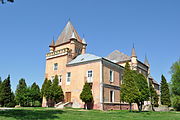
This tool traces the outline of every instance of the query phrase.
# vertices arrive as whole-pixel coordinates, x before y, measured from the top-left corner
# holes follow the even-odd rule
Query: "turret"
[[[134,46],[134,43],[133,46],[131,54],[131,64],[132,70],[137,70],[137,58]]]
[[[82,43],[83,43],[82,54],[85,54],[86,52],[86,48],[87,44],[84,37],[83,36]]]
[[[150,65],[148,61],[146,54],[145,57],[144,63],[147,67],[148,65],[148,75],[150,75]]]
[[[55,48],[55,46],[54,37],[53,39],[50,45],[49,44],[50,52],[54,52]]]

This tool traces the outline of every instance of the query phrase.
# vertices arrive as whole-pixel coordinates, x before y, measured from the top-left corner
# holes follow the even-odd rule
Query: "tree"
[[[130,111],[132,111],[132,103],[135,103],[138,98],[139,94],[139,91],[135,81],[135,76],[136,78],[135,71],[134,73],[131,69],[130,71],[130,66],[128,62],[127,62],[125,66],[123,77],[123,79],[121,89],[120,95],[121,97],[121,101],[129,103],[130,107]]]
[[[54,80],[53,81],[51,89],[53,93],[53,95],[52,100],[56,103],[57,103],[64,100],[64,96],[61,86],[59,86],[59,83],[58,76],[56,75]]]
[[[84,102],[85,102],[85,109],[88,109],[88,103],[92,103],[93,99],[91,88],[89,83],[86,82],[80,95],[80,99]]]
[[[159,98],[157,94],[157,93],[152,85],[152,81],[149,81],[149,85],[150,95],[150,99],[152,110],[155,111],[154,108],[155,107],[159,106],[158,105],[158,102]]]
[[[0,0],[0,3],[5,4],[5,0]],[[13,0],[7,0],[7,2],[11,2],[11,3],[15,1]]]
[[[27,105],[27,101],[28,97],[27,99],[27,93],[28,91],[27,86],[25,80],[25,78],[24,80],[23,78],[19,80],[19,84],[17,86],[15,94],[16,94],[16,102],[21,106],[26,106]]]
[[[2,81],[0,76],[0,106],[2,106]]]
[[[138,106],[139,111],[141,112],[142,110],[142,106],[144,105],[144,101],[148,101],[150,96],[149,91],[147,80],[143,74],[137,73],[135,70],[136,77],[135,81],[136,79],[136,84],[138,88],[139,93],[139,97],[138,95],[136,102]]]
[[[30,91],[31,95],[30,93],[31,98],[32,106],[35,106],[35,102],[37,101],[40,102],[41,100],[41,95],[39,86],[34,82],[31,86]]]
[[[160,87],[161,93],[161,104],[164,105],[170,106],[171,105],[170,96],[169,87],[167,82],[164,76],[162,74],[161,79],[161,89]]]
[[[14,102],[14,98],[13,93],[11,89],[10,79],[10,75],[8,75],[7,79],[4,80],[1,85],[2,90],[1,93],[2,91],[1,95],[2,99],[1,97],[2,101],[2,106],[7,107],[13,107],[12,102]]]
[[[52,85],[52,84],[51,80],[47,80],[47,84],[46,82],[45,87],[44,91],[45,89],[44,94],[45,99],[46,98],[48,105],[48,107],[54,106],[52,104],[53,92],[51,88],[53,87],[51,87]]]
[[[179,100],[180,96],[180,59],[174,63],[173,64],[171,67],[171,72],[170,70],[171,74],[171,80],[172,94],[172,100],[173,106],[176,110],[180,110],[180,98]]]

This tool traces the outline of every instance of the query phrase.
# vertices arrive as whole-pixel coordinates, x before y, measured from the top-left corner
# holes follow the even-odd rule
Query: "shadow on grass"
[[[61,114],[65,111],[59,110],[25,110],[19,109],[21,110],[16,109],[14,110],[10,110],[0,111],[0,117],[3,116],[1,117],[13,118],[19,120],[33,120],[31,119],[38,120],[36,119],[40,120],[53,119],[55,119],[60,118],[59,114]]]

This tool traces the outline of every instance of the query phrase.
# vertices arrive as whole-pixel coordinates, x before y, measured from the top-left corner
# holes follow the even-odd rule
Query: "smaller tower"
[[[137,70],[137,58],[134,46],[134,43],[133,46],[131,54],[131,64],[132,70]]]
[[[53,39],[50,45],[49,44],[50,52],[54,52],[55,48],[54,36]]]
[[[82,54],[85,54],[86,52],[86,48],[87,44],[83,35],[82,44],[83,42]]]
[[[144,63],[147,67],[148,65],[148,75],[150,75],[150,65],[148,61],[146,54],[145,57]]]

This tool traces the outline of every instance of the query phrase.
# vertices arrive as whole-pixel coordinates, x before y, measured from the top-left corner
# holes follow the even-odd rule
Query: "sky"
[[[171,74],[169,73],[171,65],[180,58],[180,0],[104,0],[30,0],[15,0],[15,3],[0,4],[0,77],[4,80],[10,73],[11,79],[11,83],[13,90],[15,90],[19,80],[23,77],[26,81],[27,85],[31,85],[34,82],[41,86],[44,80],[45,70],[45,54],[49,52],[49,47],[54,35],[55,41],[70,18],[73,25],[81,37],[84,35],[87,43],[87,52],[99,56],[105,57],[114,50],[118,50],[130,56],[134,42],[137,56],[140,61],[144,62],[145,53],[147,55],[151,68],[151,74],[159,83],[161,80],[161,76],[163,73],[169,83],[171,79]]]

